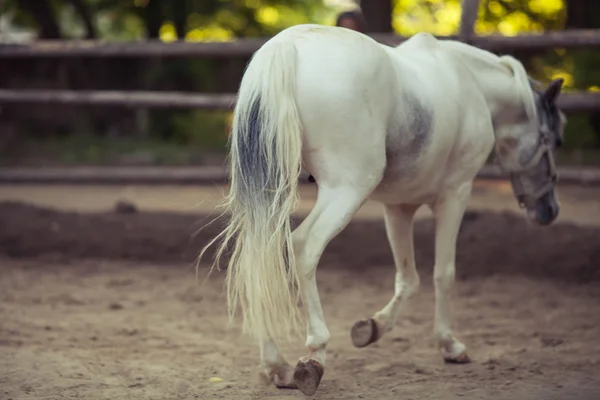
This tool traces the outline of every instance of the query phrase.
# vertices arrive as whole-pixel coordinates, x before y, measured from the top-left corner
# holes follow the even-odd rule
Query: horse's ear
[[[561,92],[562,86],[564,82],[564,78],[557,78],[551,82],[544,92],[543,96],[544,96],[547,101],[551,104],[555,102]]]

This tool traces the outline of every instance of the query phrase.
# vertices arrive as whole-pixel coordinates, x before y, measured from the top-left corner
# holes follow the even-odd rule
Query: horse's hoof
[[[354,346],[358,348],[364,347],[379,340],[380,336],[380,329],[377,323],[374,319],[371,318],[366,320],[362,320],[355,323],[351,330],[351,338]]]
[[[471,362],[471,360],[469,356],[468,356],[466,352],[462,352],[457,356],[450,356],[448,355],[444,356],[444,360],[446,363],[459,364],[466,364]]]
[[[259,376],[262,383],[266,386],[273,384],[280,389],[297,389],[293,376],[294,370],[290,365],[286,365],[279,368],[269,371],[262,371]]]
[[[280,378],[279,376],[274,376],[273,381],[274,385],[279,389],[299,389],[294,381],[289,381],[285,379]]]
[[[275,386],[280,389],[297,389],[297,386],[294,380],[294,371],[291,366],[285,368],[285,370],[278,373],[274,375],[272,380]]]
[[[293,375],[294,381],[298,389],[306,396],[313,396],[316,392],[322,378],[324,371],[323,366],[316,360],[304,357],[299,360]]]

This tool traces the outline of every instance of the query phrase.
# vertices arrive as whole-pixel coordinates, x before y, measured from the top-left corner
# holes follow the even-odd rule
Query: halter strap
[[[552,151],[551,142],[546,128],[540,131],[540,143],[532,157],[519,169],[510,171],[509,175],[513,188],[513,192],[518,202],[520,208],[526,207],[526,205],[536,201],[552,190],[558,179],[553,152]],[[522,182],[522,174],[531,170],[538,165],[545,154],[547,156],[549,169],[549,180],[539,189],[532,193],[527,193]]]

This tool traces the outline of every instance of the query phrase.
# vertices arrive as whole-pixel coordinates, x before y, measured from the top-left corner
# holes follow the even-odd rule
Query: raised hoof
[[[320,363],[313,359],[307,359],[303,358],[298,362],[293,375],[294,381],[298,389],[306,396],[313,396],[316,392],[322,378],[324,370]]]
[[[352,341],[354,346],[359,348],[364,347],[379,340],[380,337],[379,332],[379,328],[377,322],[371,318],[366,320],[362,320],[355,323],[351,330],[351,335]]]
[[[444,360],[446,363],[457,364],[466,364],[471,362],[471,360],[469,356],[468,356],[466,352],[462,352],[457,356],[444,356]]]

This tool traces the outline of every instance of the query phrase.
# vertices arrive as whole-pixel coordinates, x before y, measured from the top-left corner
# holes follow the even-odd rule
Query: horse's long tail
[[[267,43],[255,54],[244,75],[238,94],[230,140],[230,160],[231,188],[224,204],[231,218],[224,230],[215,240],[222,238],[215,260],[215,264],[232,241],[233,247],[227,270],[227,288],[229,317],[233,318],[239,301],[242,307],[244,333],[258,339],[280,336],[288,337],[298,329],[300,320],[298,306],[298,273],[295,265],[290,216],[297,199],[297,187],[301,166],[302,128],[295,101],[296,85],[296,49],[292,43]]]

